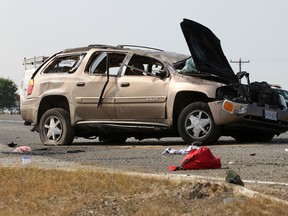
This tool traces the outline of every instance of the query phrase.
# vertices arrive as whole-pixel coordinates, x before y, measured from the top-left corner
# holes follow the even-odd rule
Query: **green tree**
[[[7,79],[0,77],[0,109],[10,108],[11,107],[15,106],[15,99],[17,91],[17,86],[12,80],[8,79]]]

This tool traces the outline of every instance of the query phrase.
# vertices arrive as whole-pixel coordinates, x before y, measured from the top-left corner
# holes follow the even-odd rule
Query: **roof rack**
[[[149,49],[159,51],[165,51],[157,48],[156,48],[144,46],[132,45],[118,45],[117,47],[123,48],[126,47],[141,48],[145,49]]]
[[[91,44],[87,46],[90,47],[94,47],[106,49],[111,48],[109,49],[113,48],[111,49],[116,49],[119,47],[117,46],[108,45],[100,44]]]
[[[35,68],[36,68],[40,65],[46,60],[50,57],[47,56],[35,56],[32,58],[27,58],[25,57],[23,61],[23,63],[25,70],[26,70],[28,66]]]

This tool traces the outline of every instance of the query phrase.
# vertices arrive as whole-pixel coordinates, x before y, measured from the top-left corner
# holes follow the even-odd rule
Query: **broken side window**
[[[126,68],[125,75],[135,75],[142,76],[151,75],[156,76],[162,73],[164,67],[163,64],[159,61],[155,59],[143,56],[135,55],[133,55],[133,56],[130,60]]]
[[[107,57],[108,59],[109,75],[113,76],[117,76],[118,74],[123,61],[126,55],[125,54],[117,53],[108,53],[104,52],[99,54],[99,53],[92,56],[91,59],[88,64],[88,68],[86,71],[91,75],[106,75],[107,73]]]
[[[51,64],[44,70],[44,73],[74,73],[77,69],[81,63],[83,58],[84,58],[85,54],[78,54],[76,55],[62,56],[55,58]]]

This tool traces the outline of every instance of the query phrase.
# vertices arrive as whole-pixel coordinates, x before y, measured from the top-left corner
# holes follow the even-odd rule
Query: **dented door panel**
[[[149,76],[143,76],[133,77],[125,76],[120,78],[119,78],[117,83],[118,87],[117,86],[118,91],[115,97],[115,103],[116,115],[117,119],[143,120],[144,119],[166,119],[165,111],[167,99],[166,93],[168,84],[167,80],[163,80],[157,77]],[[123,86],[123,83],[127,85]]]

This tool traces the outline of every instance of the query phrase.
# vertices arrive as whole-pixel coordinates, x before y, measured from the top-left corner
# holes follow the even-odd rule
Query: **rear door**
[[[78,118],[82,120],[96,120],[103,119],[110,120],[116,118],[115,111],[114,103],[115,95],[117,91],[117,87],[116,82],[117,82],[118,74],[121,69],[122,63],[126,55],[122,53],[111,53],[103,52],[101,53],[94,53],[89,60],[84,72],[76,83],[76,88],[74,93],[77,106],[75,109],[75,113]],[[109,67],[109,77],[107,74]]]

